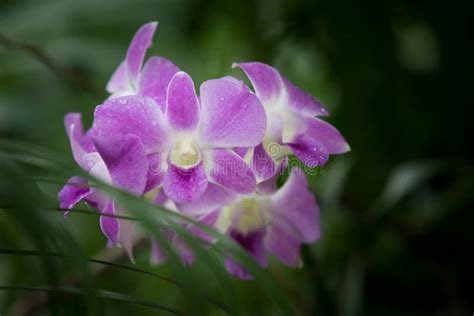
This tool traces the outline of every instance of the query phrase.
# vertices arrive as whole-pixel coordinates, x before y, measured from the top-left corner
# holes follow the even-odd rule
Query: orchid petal
[[[137,222],[125,219],[118,219],[120,226],[120,230],[119,241],[120,245],[124,248],[130,260],[134,263],[133,249],[134,243],[134,234],[136,223]],[[118,216],[129,216],[129,214],[125,212],[122,208],[116,207],[115,209]]]
[[[151,154],[147,156],[148,160],[148,170],[147,181],[146,186],[144,191],[145,193],[157,188],[161,185],[164,179],[166,173],[163,167],[163,163],[164,159],[163,155],[154,153],[156,154]]]
[[[115,214],[115,210],[113,201],[109,201],[109,202],[106,206],[102,211],[102,215],[100,218],[100,225],[101,229],[106,236],[109,240],[111,244],[116,245],[119,243],[120,228],[120,224],[117,218],[113,217]]]
[[[188,203],[178,203],[177,208],[182,212],[190,215],[205,214],[209,213],[217,208],[228,204],[232,202],[237,196],[237,194],[219,185],[211,183],[207,183],[209,184],[204,192],[199,198],[192,202]]]
[[[89,145],[90,139],[85,139],[81,120],[81,114],[77,113],[68,113],[65,117],[64,122],[68,137],[69,137],[72,152],[75,160],[78,165],[84,170],[88,171],[92,166],[88,164],[84,161],[84,156],[90,152],[89,150],[93,150],[93,145]],[[85,142],[87,146],[83,146]]]
[[[309,190],[307,180],[304,173],[299,168],[294,168],[284,185],[272,197],[272,212],[273,220],[287,227],[284,228],[296,238],[307,243],[313,242],[320,237],[319,208],[313,195]]]
[[[135,84],[138,78],[147,49],[151,46],[152,39],[157,26],[157,22],[151,22],[142,26],[135,34],[129,46],[126,57],[126,61],[128,73],[129,78],[131,82]]]
[[[161,248],[157,242],[153,237],[151,240],[151,264],[153,265],[157,265],[162,263],[166,261],[167,257],[166,254]]]
[[[306,118],[307,125],[306,134],[310,137],[317,140],[325,147],[329,154],[341,154],[346,152],[350,150],[350,147],[344,138],[341,134],[335,127],[328,123],[319,119],[315,118]]]
[[[199,102],[194,88],[194,84],[190,76],[184,72],[179,72],[174,75],[169,84],[167,92],[166,109],[165,113],[169,123],[172,128],[177,131],[192,131],[197,127],[199,120]]]
[[[259,183],[258,182],[258,186],[257,191],[262,194],[272,194],[276,192],[277,190],[277,181],[280,176],[284,172],[288,165],[288,157],[284,157],[282,160],[277,163],[276,167],[276,171],[274,175],[270,178],[266,180]]]
[[[132,87],[128,76],[127,65],[125,62],[122,62],[117,68],[114,72],[112,76],[107,84],[106,89],[106,91],[112,94],[120,93],[126,91],[132,91],[134,87]]]
[[[205,143],[212,147],[250,147],[258,145],[261,141],[265,132],[266,126],[266,117],[265,112],[259,100],[242,82],[230,77],[220,78],[222,79],[209,80],[203,83],[200,88],[201,108],[201,135]]]
[[[163,187],[165,193],[170,199],[178,203],[187,203],[197,199],[202,195],[206,188],[208,183],[206,174],[204,169],[204,165],[201,163],[196,166],[186,169],[178,167],[171,163],[169,163],[168,172],[164,180]]]
[[[210,177],[214,183],[216,183],[232,191],[243,194],[249,194],[255,191],[256,187],[256,178],[252,171],[245,161],[238,155],[234,152],[228,149],[216,149],[207,151],[207,155],[210,156],[209,160],[212,164],[210,168]]]
[[[294,110],[302,115],[307,116],[328,116],[329,114],[328,110],[324,107],[322,103],[314,98],[313,97],[294,85],[289,80],[282,76],[282,78],[286,88],[288,100],[288,106]]]
[[[60,203],[60,208],[67,210],[71,209],[78,203],[83,199],[90,195],[94,192],[94,189],[87,186],[87,181],[80,177],[75,176],[70,178],[67,183],[63,188],[58,194],[58,199]],[[65,216],[67,215],[68,211],[66,211]]]
[[[147,60],[139,77],[137,95],[147,96],[153,98],[163,112],[165,111],[167,89],[172,77],[179,71],[179,68],[171,62],[163,57],[153,56]]]
[[[265,238],[265,245],[266,249],[278,258],[282,262],[289,266],[297,266],[301,265],[300,250],[301,246],[301,242],[296,238],[278,225],[274,224],[269,230]]]
[[[252,160],[252,167],[255,174],[260,181],[266,180],[272,177],[277,171],[276,165],[274,161],[268,154],[265,150],[262,144],[260,144],[254,148],[254,154]]]
[[[148,164],[148,160],[139,137],[131,134],[124,135],[120,134],[112,134],[105,136],[97,136],[93,139],[97,149],[105,163],[109,172],[114,185],[129,192],[139,195],[143,193],[147,182]]]
[[[297,158],[301,160],[305,165],[311,168],[318,166],[324,165],[327,161],[329,157],[329,154],[325,146],[324,146],[318,141],[305,134],[299,136],[291,143],[287,144],[291,149]]]
[[[263,267],[268,265],[267,258],[263,240],[266,233],[265,230],[260,230],[249,233],[244,235],[233,229],[230,233],[230,237],[234,239],[238,243]],[[247,280],[253,278],[241,265],[230,258],[225,258],[225,265],[228,271],[235,276],[241,279]]]
[[[251,82],[254,88],[256,94],[265,106],[270,103],[275,104],[279,101],[284,93],[284,85],[281,77],[278,71],[274,68],[265,64],[257,62],[250,62],[246,63],[242,63],[234,64],[233,67],[238,67],[243,70]]]
[[[137,135],[140,139],[147,152],[162,152],[166,150],[167,138],[166,124],[163,114],[156,104],[151,98],[136,96],[126,96],[118,98],[106,100],[104,104],[97,106],[94,115],[94,127],[96,134],[106,136],[112,134],[132,134]]]

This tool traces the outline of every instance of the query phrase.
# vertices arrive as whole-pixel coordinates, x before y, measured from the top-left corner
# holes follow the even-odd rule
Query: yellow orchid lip
[[[171,150],[170,155],[170,160],[173,164],[182,168],[190,168],[197,165],[201,160],[201,154],[199,150],[192,140],[180,140],[174,144]]]

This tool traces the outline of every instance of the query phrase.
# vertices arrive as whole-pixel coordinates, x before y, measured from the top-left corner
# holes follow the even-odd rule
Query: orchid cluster
[[[87,131],[83,130],[80,113],[66,114],[65,124],[74,159],[83,170],[97,179],[138,196],[145,196],[155,203],[186,215],[229,236],[244,248],[262,267],[266,267],[268,252],[288,266],[301,266],[300,249],[302,243],[312,243],[320,237],[319,210],[313,194],[309,191],[305,173],[294,167],[286,181],[279,189],[276,184],[279,176],[288,166],[288,155],[294,155],[306,166],[311,168],[324,165],[331,154],[340,154],[349,151],[349,145],[334,127],[317,117],[330,115],[321,103],[294,85],[271,66],[259,62],[237,63],[232,66],[243,70],[253,86],[253,92],[243,82],[231,77],[207,80],[200,85],[198,95],[191,77],[167,59],[153,56],[144,63],[146,51],[150,47],[157,23],[144,24],[136,33],[128,49],[125,59],[114,72],[107,86],[110,96],[95,109],[93,126]],[[127,213],[110,196],[91,186],[82,177],[72,177],[58,195],[61,208],[69,210],[82,200],[100,212],[100,226],[110,245],[122,246],[132,257],[134,224],[110,215],[123,215]],[[180,252],[185,263],[193,262],[192,252],[169,230],[166,234]],[[229,272],[242,279],[252,278],[247,271],[228,257],[224,262]],[[153,262],[162,262],[166,257],[155,241],[151,243]],[[213,239],[191,227],[187,228],[208,243],[213,243]]]

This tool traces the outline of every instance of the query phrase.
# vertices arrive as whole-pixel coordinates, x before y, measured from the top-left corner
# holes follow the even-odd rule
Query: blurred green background
[[[141,0],[23,1],[1,0],[0,5],[0,34],[8,39],[38,47],[66,70],[55,72],[29,50],[0,41],[0,138],[27,141],[60,153],[72,162],[63,122],[64,114],[73,111],[82,112],[85,125],[90,126],[94,107],[106,97],[105,84],[118,63],[123,59],[130,40],[139,26],[154,19],[160,22],[150,54],[161,55],[171,60],[192,76],[197,86],[204,80],[231,74],[244,79],[239,71],[230,69],[233,61],[261,61],[275,66],[292,81],[321,100],[333,114],[327,119],[342,132],[353,149],[349,154],[335,157],[309,181],[321,207],[323,235],[321,241],[303,248],[304,267],[299,270],[288,269],[276,261],[271,263],[270,272],[300,315],[472,315],[474,308],[472,289],[474,283],[473,182],[474,174],[472,137],[473,73],[474,1],[387,1],[267,0],[245,1]],[[98,287],[177,307],[185,300],[178,290],[149,277],[112,269],[95,277]],[[74,214],[66,221],[56,212],[51,217],[71,232],[87,256],[93,257],[102,252],[106,243],[95,217]],[[0,285],[44,285],[43,273],[36,258],[0,255]],[[246,315],[274,315],[274,306],[253,283],[232,280]],[[34,249],[8,211],[0,211],[0,248]],[[0,290],[0,315],[16,313],[18,306],[37,303],[35,296],[24,292]],[[131,304],[108,302],[103,307],[106,315],[162,315],[167,313]],[[137,250],[137,266],[168,275],[170,266],[152,267],[148,265],[148,247]],[[59,184],[39,183],[40,188],[53,203]],[[2,174],[0,186],[8,187],[18,183]],[[196,313],[221,315],[219,310],[208,306]],[[76,312],[81,310],[78,301],[66,298]],[[35,310],[38,315],[49,315],[47,307]],[[93,87],[87,86],[72,78],[85,78]]]

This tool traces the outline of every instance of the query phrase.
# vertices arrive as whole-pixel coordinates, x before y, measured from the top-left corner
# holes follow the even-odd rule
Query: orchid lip
[[[180,140],[175,143],[171,149],[170,154],[170,161],[175,165],[182,168],[187,169],[193,167],[197,165],[201,162],[201,155],[200,151],[194,142],[190,140]]]
[[[243,198],[240,202],[223,208],[222,212],[217,224],[218,230],[225,233],[226,227],[232,226],[236,230],[243,234],[247,234],[261,229],[269,225],[271,221],[266,205],[266,200],[259,198]]]

